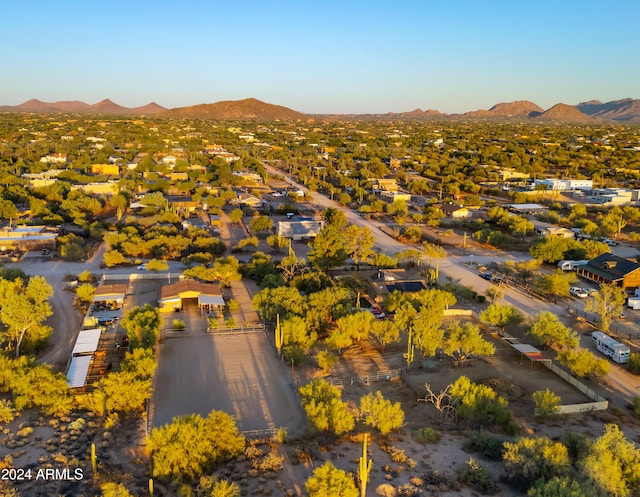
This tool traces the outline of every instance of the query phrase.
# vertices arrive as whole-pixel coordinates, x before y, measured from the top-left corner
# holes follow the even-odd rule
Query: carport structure
[[[177,283],[161,287],[158,302],[158,306],[161,312],[168,312],[182,309],[186,301],[192,301],[197,303],[201,313],[209,313],[218,311],[225,304],[219,284],[205,283],[194,280],[182,280]]]

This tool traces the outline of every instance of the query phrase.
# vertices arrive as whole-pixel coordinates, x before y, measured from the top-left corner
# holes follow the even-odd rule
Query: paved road
[[[61,371],[65,368],[71,351],[81,325],[83,317],[77,308],[73,306],[74,293],[65,289],[64,276],[69,273],[77,275],[86,270],[96,275],[109,274],[122,275],[122,279],[129,279],[129,275],[138,271],[133,267],[122,267],[111,269],[101,268],[105,248],[105,244],[101,243],[91,258],[85,262],[68,262],[41,256],[37,253],[30,253],[17,263],[10,263],[6,266],[19,268],[29,275],[42,275],[52,285],[54,293],[50,301],[54,313],[46,322],[53,330],[48,342],[48,348],[38,357],[39,361],[51,364],[57,369]],[[181,272],[183,268],[182,262],[170,261],[170,272]]]
[[[478,276],[476,272],[465,264],[474,263],[502,262],[508,259],[515,260],[526,260],[531,258],[525,254],[507,254],[503,252],[473,251],[468,250],[466,255],[453,255],[440,262],[440,281],[446,281],[450,279],[471,287],[480,294],[484,294],[492,284]],[[346,209],[338,203],[317,192],[309,192],[314,203],[325,208],[334,207],[344,211],[350,223],[363,227],[368,227],[377,239],[375,247],[385,253],[392,255],[408,247],[380,230],[382,223],[374,220],[363,218],[351,209]],[[602,394],[620,407],[625,407],[632,399],[640,394],[640,378],[629,373],[615,363],[611,363],[611,370],[605,379],[609,388]],[[506,287],[504,291],[503,303],[513,305],[530,317],[542,311],[550,311],[568,325],[573,326],[574,318],[568,315],[566,303],[558,304],[542,302],[515,289]],[[582,336],[580,346],[598,354],[589,336]],[[268,164],[263,164],[271,173],[283,174],[278,170]],[[289,179],[292,186],[307,190],[304,186]]]

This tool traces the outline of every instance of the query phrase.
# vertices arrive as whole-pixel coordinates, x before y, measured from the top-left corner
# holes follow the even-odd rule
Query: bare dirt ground
[[[240,431],[285,428],[292,434],[300,434],[304,425],[301,421],[301,411],[287,375],[263,332],[206,335],[202,332],[183,338],[166,339],[160,346],[159,366],[156,375],[156,387],[154,393],[154,407],[153,426],[160,426],[171,421],[176,416],[195,412],[205,417],[213,409],[222,410],[234,416]]]

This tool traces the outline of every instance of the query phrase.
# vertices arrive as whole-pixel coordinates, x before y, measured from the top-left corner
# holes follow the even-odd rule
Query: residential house
[[[232,202],[233,205],[242,205],[252,207],[260,207],[264,204],[263,200],[253,195],[246,193],[240,193]]]
[[[119,166],[114,163],[112,164],[91,164],[91,174],[113,175],[117,175],[116,176],[120,174]]]
[[[439,209],[444,213],[447,218],[458,219],[463,219],[472,217],[472,211],[466,207],[454,204],[449,203],[445,204],[436,204],[433,206]]]
[[[546,237],[549,236],[555,236],[567,238],[571,238],[575,237],[575,233],[573,230],[566,228],[547,223],[537,221],[533,221],[535,235]]]
[[[205,283],[194,280],[186,279],[170,285],[161,286],[158,302],[159,312],[177,311],[181,310],[185,304],[192,302],[197,304],[200,309],[201,313],[218,313],[225,304],[219,284],[215,283]]]
[[[54,153],[41,157],[40,162],[45,163],[66,163],[67,161],[67,154],[65,153]]]
[[[626,291],[640,287],[640,264],[631,260],[608,253],[599,256],[589,261],[587,265],[577,267],[577,275],[600,284],[614,284],[621,287]]]
[[[316,237],[319,232],[324,228],[324,221],[304,220],[299,221],[279,221],[277,227],[278,236],[291,239],[295,241],[308,240]]]
[[[377,179],[373,181],[373,190],[381,192],[383,191],[390,192],[398,192],[399,188],[396,179]]]

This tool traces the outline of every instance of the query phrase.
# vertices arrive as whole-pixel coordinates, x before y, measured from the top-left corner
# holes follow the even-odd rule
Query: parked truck
[[[558,262],[557,266],[564,271],[575,271],[579,266],[583,266],[588,264],[588,260],[562,260]]]

